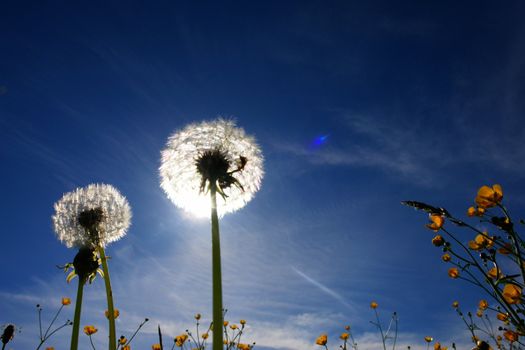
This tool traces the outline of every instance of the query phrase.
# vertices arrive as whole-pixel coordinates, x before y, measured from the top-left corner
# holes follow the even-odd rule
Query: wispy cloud
[[[349,308],[351,308],[351,306],[341,295],[329,288],[317,281],[301,271],[294,267],[291,267],[293,271],[310,283],[328,295],[332,297],[339,302],[345,306]]]

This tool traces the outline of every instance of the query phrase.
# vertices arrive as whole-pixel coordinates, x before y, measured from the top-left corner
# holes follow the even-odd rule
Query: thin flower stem
[[[92,340],[92,336],[90,334],[89,336],[90,342],[93,349],[94,350],[96,350]]]
[[[374,307],[374,310],[377,322],[377,326],[380,332],[381,336],[382,343],[383,345],[383,349],[386,350],[385,338],[381,325],[378,314],[376,309]]]
[[[519,237],[518,236],[514,230],[513,226],[506,232],[508,232],[510,236],[514,246],[516,250],[516,254],[519,262],[519,265],[522,276],[522,278],[525,284],[525,268],[523,264],[524,263],[523,258],[521,252],[519,241]],[[507,210],[503,205],[499,204],[498,204],[507,219],[512,223],[512,221],[509,214]]]
[[[108,309],[109,335],[109,350],[116,350],[116,337],[114,308],[112,290],[111,286],[108,266],[107,262],[107,258],[103,247],[99,246],[98,249],[101,261],[104,274],[104,278],[106,293]]]
[[[42,328],[41,315],[42,309],[39,305],[38,308],[38,318],[39,324],[40,340],[44,339],[43,338],[42,332]]]
[[[64,306],[63,304],[62,304],[55,315],[53,319],[49,325],[45,333],[44,334],[43,339],[45,339],[52,326],[58,317],[60,313]]]
[[[145,323],[149,321],[150,320],[146,318],[139,326],[137,329],[130,338],[125,345],[130,345],[131,342]]]
[[[81,278],[79,277],[77,293],[75,310],[73,324],[71,342],[71,350],[78,350],[78,340],[80,324],[80,320],[82,304],[83,292],[83,288],[87,278]]]
[[[160,323],[158,326],[158,331],[159,343],[161,350],[163,350],[162,334],[161,332]]]
[[[37,350],[39,350],[41,347],[50,337],[61,329],[67,326],[73,324],[68,320],[62,325],[51,332],[48,336],[43,339],[42,339],[40,343],[36,349]]]
[[[223,325],[222,302],[222,291],[221,268],[220,243],[219,228],[219,224],[217,212],[217,203],[216,196],[217,186],[215,182],[211,182],[210,185],[211,207],[212,242],[212,263],[213,297],[213,350],[222,350],[223,346],[223,338],[222,329]]]

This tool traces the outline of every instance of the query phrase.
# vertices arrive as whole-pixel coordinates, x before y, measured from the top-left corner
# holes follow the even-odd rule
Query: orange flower
[[[476,313],[477,316],[481,318],[483,315],[483,310],[478,309]]]
[[[180,335],[175,337],[175,340],[176,346],[181,347],[182,347],[185,342],[188,338],[188,335],[185,333],[184,333]]]
[[[244,326],[246,324],[246,320],[242,319],[239,321],[240,324]]]
[[[46,347],[46,350],[55,350],[55,348],[53,347]]]
[[[200,336],[205,340],[209,337],[209,334],[208,333],[204,333]]]
[[[452,304],[452,307],[456,309],[459,307],[459,302],[458,301],[454,301]]]
[[[131,350],[131,349],[130,345],[126,345],[122,347],[121,350]]]
[[[252,347],[250,345],[242,343],[238,343],[237,348],[241,350],[250,350]]]
[[[436,232],[443,227],[444,221],[444,217],[438,214],[430,214],[429,217],[430,223],[426,225],[427,227],[428,228]]]
[[[230,321],[224,321],[223,323],[224,327],[228,326],[229,322]]]
[[[66,306],[71,304],[71,299],[66,297],[63,297],[61,300],[62,305]]]
[[[486,310],[488,307],[488,302],[485,300],[483,299],[479,301],[479,305],[478,306],[480,310]]]
[[[348,340],[349,336],[349,333],[345,333],[347,332],[343,333],[340,335],[340,339],[344,340]]]
[[[372,309],[376,309],[378,306],[377,302],[373,301],[370,303],[370,306]]]
[[[432,240],[432,244],[436,246],[437,247],[442,246],[444,243],[445,242],[442,236],[440,235],[436,235]]]
[[[513,331],[509,330],[508,330],[504,332],[504,336],[508,341],[512,343],[513,342],[517,341],[519,337],[517,333]]]
[[[114,309],[114,319],[117,319],[119,317],[120,313],[118,309]],[[105,314],[106,318],[110,319],[109,318],[109,311],[107,310],[105,310]]]
[[[487,275],[492,279],[496,279],[500,278],[504,276],[501,271],[501,270],[495,267],[494,267],[488,271]]]
[[[503,297],[507,303],[512,304],[516,304],[521,303],[521,296],[522,292],[521,288],[513,284],[506,284],[503,290]]]
[[[479,234],[475,237],[474,241],[469,241],[469,248],[475,250],[480,250],[486,248],[490,248],[493,246],[494,242],[493,238],[488,236],[487,232],[483,232],[483,234]]]
[[[476,204],[481,208],[490,208],[495,206],[501,202],[503,198],[503,194],[501,186],[498,184],[496,184],[491,187],[486,186],[482,186],[478,191],[478,193],[475,199]]]
[[[344,327],[345,329],[345,330],[349,331],[350,330],[350,326],[348,325]]]
[[[89,325],[84,327],[84,333],[89,336],[93,335],[94,334],[99,330],[92,325]]]
[[[469,207],[467,211],[467,214],[469,217],[478,216],[480,217],[484,215],[486,209],[478,207],[477,208],[471,207]]]
[[[459,272],[457,268],[453,267],[448,270],[448,274],[451,278],[455,279],[459,277]]]
[[[433,338],[429,336],[425,336],[424,338],[425,342],[429,343],[433,341]]]
[[[321,334],[316,340],[316,344],[318,345],[325,346],[327,343],[327,334]]]
[[[125,345],[127,342],[127,338],[125,336],[121,336],[118,341],[120,345]]]
[[[441,257],[444,262],[449,262],[451,260],[451,256],[449,254],[445,254]]]
[[[509,317],[507,314],[502,313],[498,313],[496,317],[497,317],[498,320],[505,322],[507,322]]]
[[[152,346],[152,350],[161,350],[161,348],[160,344],[153,344]]]
[[[438,342],[437,341],[434,345],[434,350],[446,350],[449,348],[445,347],[442,347],[440,343]]]

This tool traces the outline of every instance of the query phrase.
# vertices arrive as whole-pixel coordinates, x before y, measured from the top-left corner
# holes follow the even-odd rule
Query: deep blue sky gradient
[[[171,336],[189,327],[194,312],[211,315],[209,223],[188,218],[166,199],[159,186],[158,171],[160,152],[170,134],[188,123],[221,116],[232,117],[249,133],[255,135],[264,152],[266,173],[261,190],[244,209],[223,219],[222,227],[225,299],[233,318],[246,318],[261,349],[315,348],[314,340],[322,331],[335,335],[349,322],[365,347],[374,339],[369,302],[377,299],[384,316],[397,309],[404,341],[416,346],[425,334],[460,343],[467,341],[449,303],[457,299],[472,310],[480,297],[473,288],[448,278],[438,250],[430,244],[432,234],[423,227],[426,217],[398,204],[405,199],[425,200],[462,215],[482,184],[502,183],[509,205],[516,214],[524,213],[525,156],[524,141],[525,44],[524,5],[519,2],[462,1],[419,2],[401,1],[318,1],[220,2],[196,1],[116,2],[19,2],[5,2],[0,13],[0,198],[1,244],[0,323],[13,322],[24,327],[13,343],[13,349],[31,348],[36,342],[34,304],[55,305],[63,295],[75,295],[75,284],[67,285],[55,265],[71,261],[74,255],[55,239],[51,225],[54,204],[63,193],[96,181],[114,184],[129,200],[135,214],[129,235],[109,248],[117,305],[123,312],[118,326],[127,334],[144,316],[153,319],[136,346],[147,348],[155,341],[155,327],[160,322]],[[102,288],[100,279],[87,293],[85,323],[100,326],[99,347],[103,349],[104,329]],[[68,331],[60,333],[54,345],[67,344]],[[327,135],[325,142],[315,145],[316,138]]]

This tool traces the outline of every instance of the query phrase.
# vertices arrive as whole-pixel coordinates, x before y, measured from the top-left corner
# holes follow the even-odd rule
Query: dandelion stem
[[[212,181],[210,184],[211,206],[212,243],[212,257],[213,303],[213,350],[222,350],[223,346],[223,335],[222,331],[223,325],[222,289],[221,270],[220,243],[219,228],[219,224],[217,212],[217,204],[216,195],[217,187],[216,183]]]
[[[78,350],[78,340],[80,324],[80,319],[82,303],[83,293],[83,289],[86,279],[79,276],[78,286],[77,293],[75,311],[74,316],[72,333],[71,342],[71,350]]]
[[[109,332],[109,350],[116,350],[116,341],[115,318],[113,300],[112,290],[110,280],[109,272],[107,262],[107,258],[103,247],[99,246],[98,249],[100,257],[102,264],[107,300],[108,310]]]

